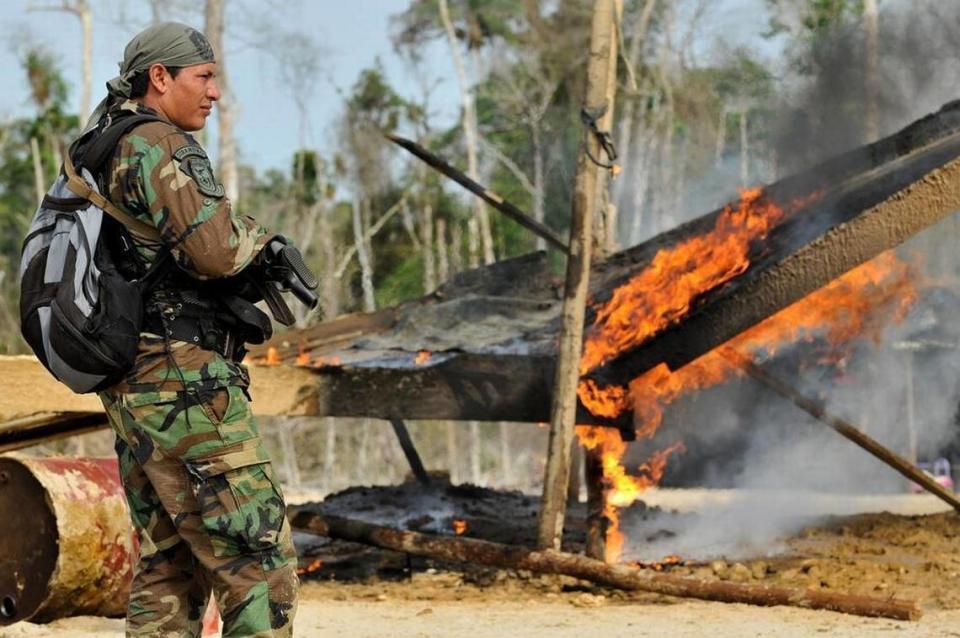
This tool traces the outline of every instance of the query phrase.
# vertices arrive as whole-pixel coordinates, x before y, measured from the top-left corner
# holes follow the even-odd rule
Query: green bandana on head
[[[85,130],[95,125],[106,111],[114,99],[122,100],[130,98],[131,88],[131,80],[138,74],[146,71],[154,64],[162,64],[168,67],[183,67],[214,62],[215,56],[209,41],[201,32],[186,25],[173,22],[164,22],[149,27],[135,36],[126,46],[123,60],[119,65],[121,74],[107,82],[108,96],[100,103],[87,123]]]

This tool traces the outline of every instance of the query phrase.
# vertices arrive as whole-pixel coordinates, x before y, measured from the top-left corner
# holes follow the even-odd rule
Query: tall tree
[[[218,175],[224,186],[227,197],[234,202],[239,202],[239,185],[234,132],[235,110],[235,98],[230,88],[228,79],[224,40],[225,27],[224,0],[206,0],[205,11],[205,33],[215,53],[217,61],[217,79],[221,94],[217,107],[218,139]]]
[[[45,11],[59,11],[69,13],[77,17],[81,24],[82,34],[82,41],[81,92],[79,114],[80,123],[85,123],[90,113],[92,85],[92,57],[93,41],[91,9],[88,0],[62,0],[59,5],[50,5],[28,6],[28,10]]]

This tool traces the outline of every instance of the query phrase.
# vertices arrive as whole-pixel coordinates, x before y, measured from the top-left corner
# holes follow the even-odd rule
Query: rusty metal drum
[[[44,458],[12,456],[0,458],[0,627],[24,620],[43,621],[65,616],[85,614],[120,617],[125,614],[137,547],[120,481],[116,459]]]

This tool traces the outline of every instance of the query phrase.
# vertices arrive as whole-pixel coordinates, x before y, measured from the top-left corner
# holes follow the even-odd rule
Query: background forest
[[[26,353],[17,328],[17,279],[20,245],[34,208],[60,165],[63,150],[100,97],[105,77],[92,77],[93,15],[115,23],[117,36],[108,39],[118,58],[128,37],[153,21],[176,19],[203,29],[219,52],[224,97],[204,136],[222,181],[237,208],[296,240],[321,279],[321,306],[311,314],[297,307],[299,327],[350,312],[371,311],[427,294],[459,271],[544,248],[543,242],[392,146],[383,135],[395,132],[430,148],[565,236],[578,146],[585,132],[579,116],[592,5],[588,0],[413,0],[389,18],[393,54],[417,81],[400,86],[380,61],[360,71],[348,86],[328,87],[323,44],[306,24],[280,32],[281,3],[240,0],[177,1],[41,0],[23,6],[25,19],[40,26],[50,10],[75,16],[83,45],[68,55],[54,54],[45,37],[7,38],[21,66],[3,70],[7,86],[27,86],[28,115],[7,116],[0,128],[0,353]],[[625,0],[620,24],[621,56],[613,136],[623,170],[611,185],[614,209],[601,253],[628,247],[724,203],[743,187],[769,182],[826,156],[887,135],[956,96],[960,9],[928,0]],[[262,427],[288,482],[331,491],[351,484],[399,480],[407,470],[386,422],[291,418]],[[428,466],[449,469],[454,480],[530,489],[541,483],[545,430],[530,425],[418,423],[410,427]],[[244,131],[236,126],[245,96],[230,90],[234,76],[265,71],[283,79],[274,99],[292,103],[298,118],[268,126],[297,128],[300,145],[290,149],[285,165],[266,167],[245,160]],[[910,248],[924,253],[928,274],[953,281],[955,220],[911,241]],[[319,91],[336,91],[341,107],[324,150],[308,144],[313,96]],[[720,8],[760,17],[765,29],[755,34],[717,33],[713,23]],[[261,47],[265,66],[258,71],[233,65],[231,52],[240,47]],[[89,452],[110,453],[108,435],[88,436],[78,444]],[[373,1],[365,9],[384,10]]]

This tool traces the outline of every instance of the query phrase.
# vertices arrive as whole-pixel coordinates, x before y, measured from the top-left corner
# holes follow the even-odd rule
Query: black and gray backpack
[[[21,332],[43,365],[59,380],[78,394],[102,390],[120,381],[133,365],[137,353],[143,308],[142,295],[159,278],[169,259],[169,251],[165,251],[140,279],[129,280],[119,273],[106,246],[104,232],[127,232],[147,240],[158,241],[160,236],[155,228],[124,213],[101,194],[96,176],[100,174],[122,136],[137,125],[158,119],[150,115],[129,114],[105,122],[79,139],[67,154],[60,174],[43,199],[35,214],[23,244],[19,274]]]

